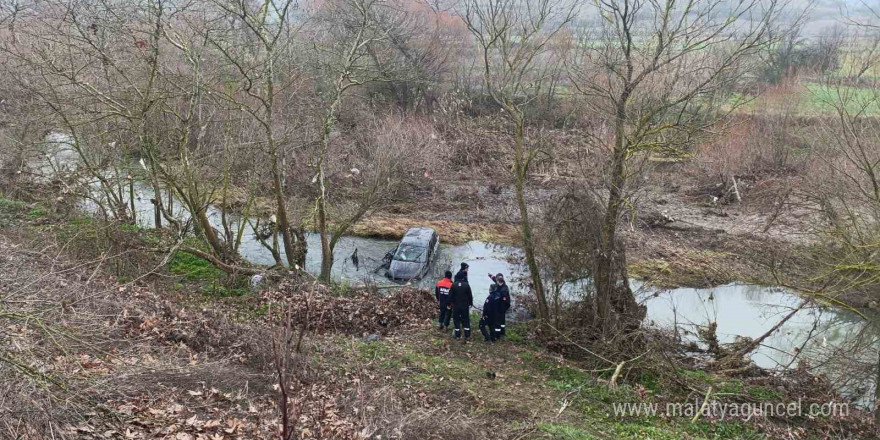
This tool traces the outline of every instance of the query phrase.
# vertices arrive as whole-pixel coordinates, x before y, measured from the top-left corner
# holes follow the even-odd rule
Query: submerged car
[[[434,229],[423,227],[417,227],[408,230],[396,248],[385,257],[388,264],[387,276],[396,281],[407,281],[420,278],[426,274],[439,246],[439,237]]]

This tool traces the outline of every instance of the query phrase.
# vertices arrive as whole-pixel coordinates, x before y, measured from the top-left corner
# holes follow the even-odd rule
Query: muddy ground
[[[757,185],[744,180],[738,183],[742,201],[736,201],[731,194],[716,200],[716,194],[723,196],[729,188],[702,185],[673,164],[655,172],[635,195],[635,212],[630,212],[622,229],[628,249],[627,257],[631,275],[646,280],[659,287],[705,287],[738,281],[760,284],[787,284],[808,270],[799,256],[801,251],[813,238],[810,227],[816,220],[815,212],[805,208],[793,209],[790,202],[777,211],[779,200],[772,184]],[[398,239],[409,227],[423,225],[435,228],[445,242],[458,243],[477,240],[516,245],[519,240],[518,212],[512,189],[492,181],[463,175],[434,182],[431,194],[410,202],[392,205],[370,215],[353,230],[356,235]],[[527,197],[532,218],[540,218],[548,200],[566,189],[573,182],[564,178],[532,181]]]

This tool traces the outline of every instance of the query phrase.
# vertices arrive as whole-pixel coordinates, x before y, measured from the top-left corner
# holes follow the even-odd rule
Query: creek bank
[[[410,227],[422,226],[434,228],[441,237],[442,241],[448,244],[462,245],[472,241],[480,241],[511,245],[518,241],[519,233],[518,226],[514,223],[476,219],[471,216],[447,213],[448,207],[438,207],[428,203],[401,202],[379,208],[366,215],[350,229],[349,235],[360,237],[390,240],[399,240]],[[251,216],[267,218],[274,214],[274,202],[270,197],[260,196],[251,198],[247,190],[230,186],[226,195],[226,207],[235,215],[242,215],[249,204]],[[222,205],[223,199],[218,196],[212,203],[218,207]],[[315,233],[316,225],[307,222],[306,228]]]
[[[361,439],[366,438],[427,438],[439,432],[439,438],[557,439],[584,438],[639,440],[646,438],[708,440],[790,434],[822,438],[840,428],[860,439],[866,424],[860,413],[847,418],[820,420],[791,419],[735,420],[646,417],[617,417],[611,405],[626,402],[651,403],[694,399],[690,386],[702,392],[710,385],[740,401],[771,401],[791,398],[785,383],[779,378],[729,378],[688,368],[672,371],[684,385],[660,375],[623,375],[617,387],[610,387],[606,377],[531,344],[525,324],[511,325],[509,339],[497,344],[460,344],[433,327],[431,295],[415,290],[400,303],[388,302],[381,310],[400,314],[401,324],[382,326],[382,317],[371,312],[371,302],[379,298],[354,287],[350,299],[337,297],[335,291],[319,289],[322,305],[312,304],[321,328],[307,335],[308,368],[294,395],[305,403],[299,428],[303,438]],[[42,241],[51,239],[44,228],[26,217],[31,207],[19,207],[15,216],[20,222],[0,235],[34,234],[14,243],[0,239],[1,263],[13,265],[0,273],[20,279],[0,286],[3,294],[48,295],[38,301],[13,302],[15,306],[43,304],[67,300],[76,308],[50,307],[64,331],[94,337],[105,333],[120,337],[107,343],[112,352],[84,344],[77,352],[43,357],[39,362],[60,379],[73,382],[70,395],[88,395],[88,404],[110,409],[82,418],[68,412],[52,412],[52,421],[71,431],[70,438],[103,438],[110,430],[140,438],[193,438],[216,435],[260,439],[275,438],[277,411],[271,360],[272,325],[267,316],[282,305],[302,306],[312,284],[265,289],[256,300],[244,292],[237,298],[218,298],[194,292],[189,280],[173,291],[161,290],[164,273],[123,285],[107,275],[81,260],[61,260],[55,247],[41,257]],[[351,325],[342,325],[328,314],[345,307],[361,316]],[[821,383],[801,374],[799,384],[817,400]],[[96,325],[77,329],[79,313],[93,312]],[[19,380],[7,382],[17,392],[44,387],[22,387]],[[56,402],[72,402],[64,390],[56,390]],[[17,341],[33,337],[33,332],[12,332]],[[363,341],[364,332],[383,335],[379,340]],[[101,268],[109,271],[113,265],[109,259]],[[106,316],[119,316],[105,327]]]
[[[696,335],[696,326],[718,322],[720,342],[728,343],[739,337],[758,337],[775,323],[780,311],[797,301],[796,297],[771,287],[728,285],[704,289],[678,288],[663,292],[650,282],[646,291],[649,308],[649,320],[669,328],[686,322],[687,328],[683,330]],[[485,273],[520,274],[508,277],[516,306],[518,296],[527,290],[523,283],[525,275],[517,263],[520,254],[517,248],[481,242],[471,242],[464,246],[442,245],[427,277],[412,283],[410,288],[430,290],[446,269],[455,269],[461,261],[470,264],[476,304],[480,305],[488,292],[489,279],[480,282]],[[337,260],[332,272],[336,285],[334,289],[352,291],[358,285],[381,286],[389,284],[383,275],[370,269],[379,265],[385,254],[396,245],[395,241],[378,240],[347,236],[340,240],[336,250]],[[777,364],[788,365],[793,349],[800,346],[804,335],[812,326],[814,312],[810,310],[804,312],[780,330],[752,355],[752,359],[762,368],[774,368]],[[172,261],[171,271],[187,278],[216,278],[223,275],[204,264],[192,261],[186,262],[176,257]],[[268,253],[256,240],[246,239],[242,245],[242,255],[252,263],[269,265],[273,263]],[[317,234],[307,234],[308,249],[306,271],[316,274],[320,268],[320,256]],[[691,261],[698,263],[713,251],[680,250],[666,249],[665,254],[681,262]],[[216,282],[206,279],[202,290],[213,295],[243,295],[243,286],[218,286]],[[825,327],[834,328],[836,323],[847,322],[848,318],[831,311],[824,314],[822,322]],[[842,333],[826,338],[831,347],[846,339]],[[348,258],[356,249],[360,257],[360,265],[354,265]],[[677,273],[677,267],[664,267],[664,272]],[[712,267],[726,259],[706,263],[704,267]],[[807,349],[800,357],[809,358],[811,351]],[[376,328],[366,328],[362,331],[374,332]],[[528,314],[520,314],[518,318],[527,318]],[[718,252],[724,258],[734,258]],[[728,281],[714,277],[713,281]],[[364,302],[374,301],[369,298],[363,298]]]

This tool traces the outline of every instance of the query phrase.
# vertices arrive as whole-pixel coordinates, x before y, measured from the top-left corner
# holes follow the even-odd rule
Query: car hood
[[[396,260],[392,260],[388,272],[390,277],[394,279],[407,280],[417,277],[420,273],[424,263],[418,262],[408,262]]]

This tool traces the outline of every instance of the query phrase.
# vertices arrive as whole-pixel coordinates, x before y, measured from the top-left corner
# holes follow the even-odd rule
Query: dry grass
[[[269,369],[273,358],[266,342],[271,336],[271,325],[257,322],[234,322],[223,310],[199,308],[188,298],[157,292],[136,283],[121,284],[103,273],[104,261],[70,262],[59,247],[30,248],[30,243],[14,241],[0,231],[0,341],[0,438],[42,439],[103,438],[165,438],[174,439],[231,438],[274,439],[278,421],[275,381]],[[346,381],[315,380],[296,384],[302,417],[297,425],[301,438],[359,438],[353,421],[343,419],[336,403],[346,385]]]
[[[482,241],[501,244],[516,244],[518,232],[515,225],[494,223],[468,223],[451,220],[437,220],[416,216],[407,216],[375,214],[359,222],[353,229],[352,233],[359,236],[392,239],[400,239],[410,227],[420,226],[431,227],[437,231],[442,242],[450,244],[462,244],[472,241]]]

